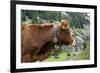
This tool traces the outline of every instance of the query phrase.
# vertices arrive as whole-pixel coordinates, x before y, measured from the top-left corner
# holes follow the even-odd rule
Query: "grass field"
[[[75,54],[71,52],[70,53],[62,51],[58,56],[60,57],[58,58],[53,57],[55,56],[50,56],[49,58],[44,61],[47,62],[51,62],[58,61],[62,61],[75,60],[86,60],[90,59],[90,50],[88,49],[86,49],[81,51],[77,54]]]

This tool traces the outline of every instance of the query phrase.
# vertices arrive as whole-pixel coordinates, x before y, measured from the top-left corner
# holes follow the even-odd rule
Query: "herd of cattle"
[[[33,62],[38,61],[42,61],[48,58],[54,48],[55,45],[59,45],[58,46],[60,45],[58,44],[67,45],[71,47],[74,47],[76,43],[75,41],[75,37],[67,20],[62,20],[61,23],[57,24],[57,25],[49,23],[39,24],[22,24],[21,31],[21,61],[22,63]]]

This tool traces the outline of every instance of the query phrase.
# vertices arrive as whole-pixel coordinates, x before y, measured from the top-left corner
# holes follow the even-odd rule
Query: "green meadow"
[[[48,56],[50,57],[46,59],[45,62],[51,62],[58,61],[62,61],[75,60],[86,60],[90,59],[90,51],[91,50],[88,49],[84,50],[76,54],[70,52],[70,53],[63,51],[58,55],[60,57],[56,58],[53,56]]]

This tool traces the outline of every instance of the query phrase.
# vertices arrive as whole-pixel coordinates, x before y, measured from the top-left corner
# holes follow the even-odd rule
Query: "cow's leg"
[[[23,57],[22,55],[22,63],[33,62],[37,62],[35,61],[39,60],[39,56],[36,54],[33,53],[35,52],[29,54],[25,54]]]
[[[31,51],[32,53],[32,62],[37,62],[35,61],[39,60],[39,58],[38,54],[40,51],[40,49],[33,46]]]
[[[38,58],[36,54],[38,53],[38,49],[36,48],[32,49],[26,50],[23,52],[22,53],[22,62],[34,62],[38,60]]]
[[[39,58],[37,54],[33,55],[32,56],[32,62],[36,62],[38,59]]]
[[[50,51],[49,51],[45,53],[37,54],[33,55],[32,60],[32,62],[41,61],[42,61],[49,57]]]
[[[36,58],[40,61],[42,61],[49,57],[50,54],[52,50],[52,44],[50,43],[46,43],[39,51],[36,56],[38,57]]]
[[[21,51],[21,62],[24,63],[31,62],[31,55],[27,50],[22,48]]]
[[[27,53],[28,54],[23,55],[21,59],[21,62],[24,63],[31,62],[32,61],[31,54]]]
[[[45,53],[40,55],[39,61],[42,61],[49,57],[49,56],[51,52],[52,51],[48,51]]]
[[[42,61],[49,57],[50,54],[52,50],[47,48],[42,48],[44,49],[40,49],[42,50],[36,55],[38,60],[41,61]]]

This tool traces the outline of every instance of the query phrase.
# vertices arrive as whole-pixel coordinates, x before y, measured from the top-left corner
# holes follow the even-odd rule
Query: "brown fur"
[[[36,60],[42,61],[49,57],[50,54],[52,50],[50,43],[51,41],[52,43],[53,32],[51,31],[54,27],[55,29],[54,25],[50,24],[51,23],[47,23],[45,24],[38,25],[30,24],[24,25],[22,24],[21,39],[21,61],[22,63],[31,62],[38,61]],[[60,31],[58,36],[60,41],[61,40],[64,44],[68,45],[71,44],[72,44],[74,39],[73,38],[70,34],[65,35],[67,34],[64,32],[64,29],[59,29]],[[58,26],[58,24],[56,28],[61,28],[62,26],[63,25]],[[70,32],[69,27],[67,31],[69,34]]]

